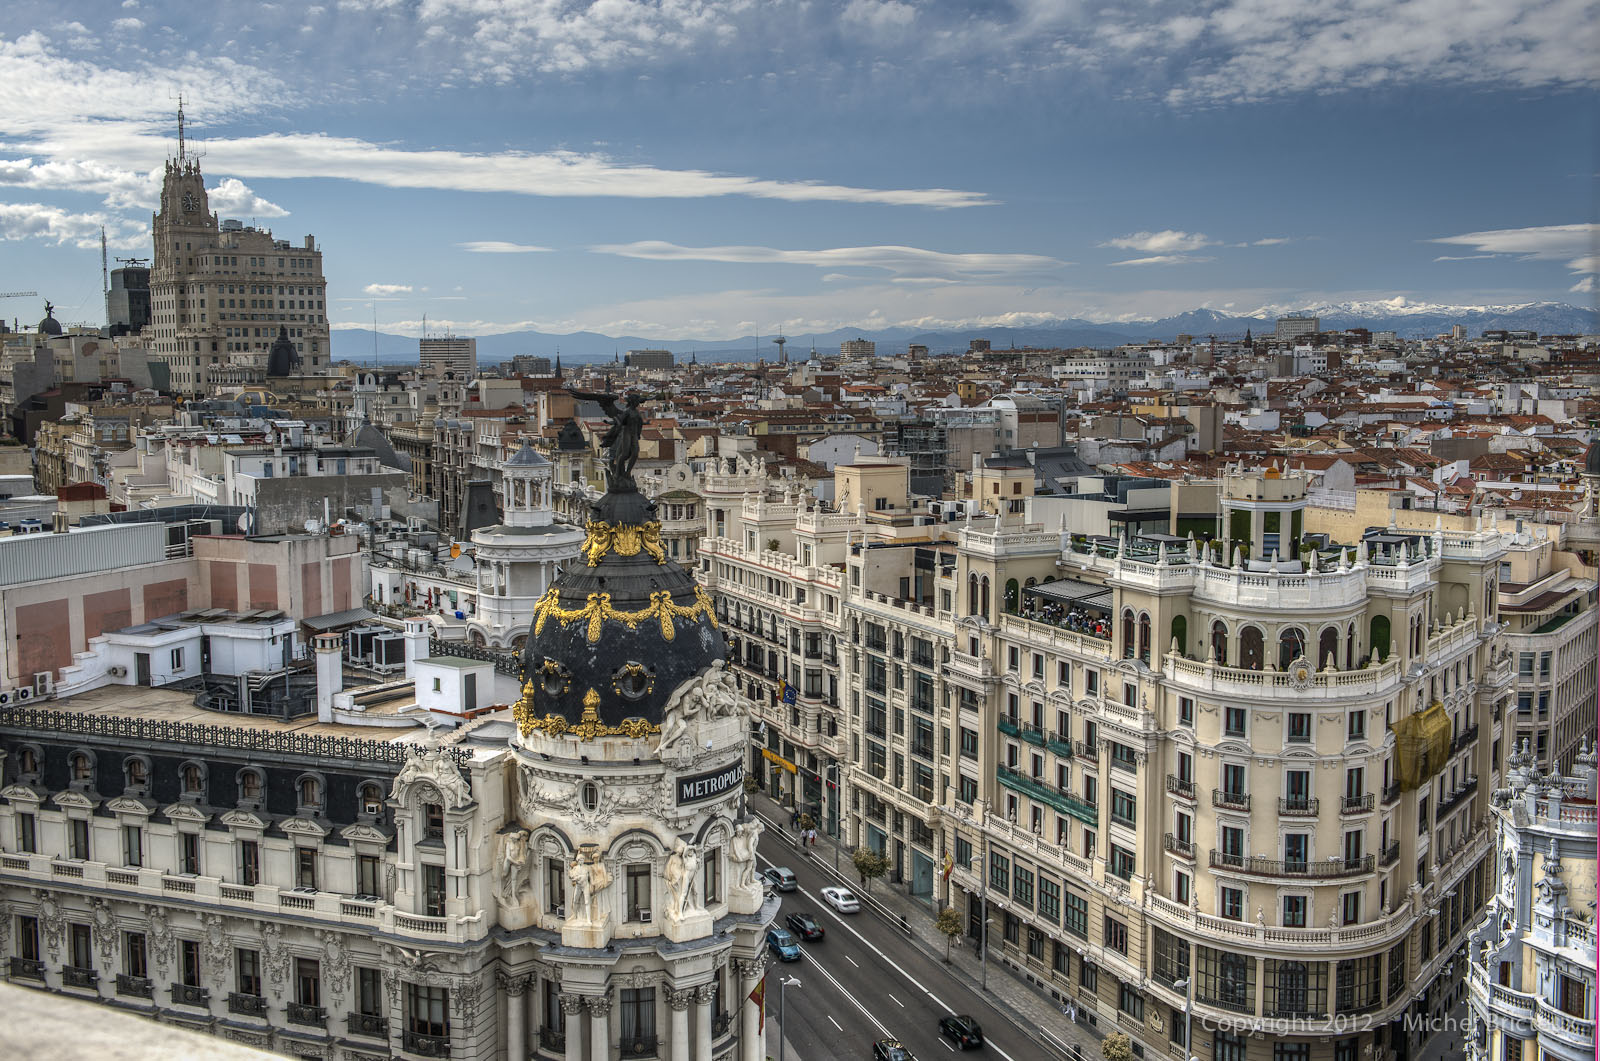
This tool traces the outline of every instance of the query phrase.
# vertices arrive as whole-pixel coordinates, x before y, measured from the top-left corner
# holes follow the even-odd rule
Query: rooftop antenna
[[[107,327],[110,327],[109,278],[107,240],[105,227],[103,224],[100,228],[100,237],[102,256],[102,275],[103,299],[105,306]]]
[[[178,160],[181,164],[186,159],[185,129],[185,116],[183,106],[183,98],[180,91],[178,98],[177,120],[178,124]]]
[[[376,365],[378,360],[378,334],[377,323],[376,302],[372,303],[373,311],[373,345],[374,365]]]

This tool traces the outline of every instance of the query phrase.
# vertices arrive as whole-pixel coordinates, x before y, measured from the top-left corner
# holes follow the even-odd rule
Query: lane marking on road
[[[938,1041],[948,1050],[953,1053],[955,1052],[954,1047],[946,1040],[941,1036]]]
[[[904,1003],[900,1002],[892,993],[886,992],[886,993],[890,999],[903,1008],[904,1008]]]
[[[847,955],[845,957],[848,962],[858,969],[860,968],[859,964],[854,961],[855,960]]]
[[[809,900],[826,908],[828,913],[832,914],[843,929],[847,931],[866,947],[879,957],[883,964],[897,971],[926,996],[952,1016],[958,1012],[941,998],[916,979],[911,973],[891,959],[874,944],[853,927],[840,915],[816,896],[804,888],[798,888],[797,892]],[[1007,1061],[1016,1061],[1011,1056],[991,1042],[986,1041],[985,1046],[996,1055]],[[777,865],[757,851],[758,858],[770,866]],[[865,1013],[867,1012],[859,1001],[850,996],[857,1006]],[[818,966],[820,970],[832,980],[832,976]],[[869,1018],[876,1022],[868,1013]]]
[[[842,1032],[843,1030],[841,1025],[830,1015],[829,1014],[828,1019],[834,1026],[838,1031]]]
[[[873,1015],[856,995],[848,989],[830,972],[811,955],[810,965],[827,979],[866,1016],[869,1021],[887,1038],[892,1034],[886,1026]]]

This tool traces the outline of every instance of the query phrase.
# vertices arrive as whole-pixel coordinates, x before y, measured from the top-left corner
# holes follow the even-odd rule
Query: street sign
[[[762,748],[762,754],[764,758],[791,773],[797,773],[798,769],[797,765],[789,760],[768,749]]]

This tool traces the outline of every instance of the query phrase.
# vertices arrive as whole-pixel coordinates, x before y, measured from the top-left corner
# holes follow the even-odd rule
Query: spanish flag
[[[945,857],[943,869],[943,881],[948,882],[952,872],[954,864],[952,855],[947,852]]]
[[[759,1018],[758,1023],[758,1031],[764,1031],[765,1009],[764,1005],[765,989],[765,975],[748,996],[751,1001],[755,1002],[758,1007]]]

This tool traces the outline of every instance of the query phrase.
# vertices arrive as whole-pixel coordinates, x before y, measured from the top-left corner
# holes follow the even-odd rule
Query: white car
[[[839,913],[857,913],[860,907],[857,899],[848,889],[840,887],[828,887],[821,889],[820,893],[823,899]]]

